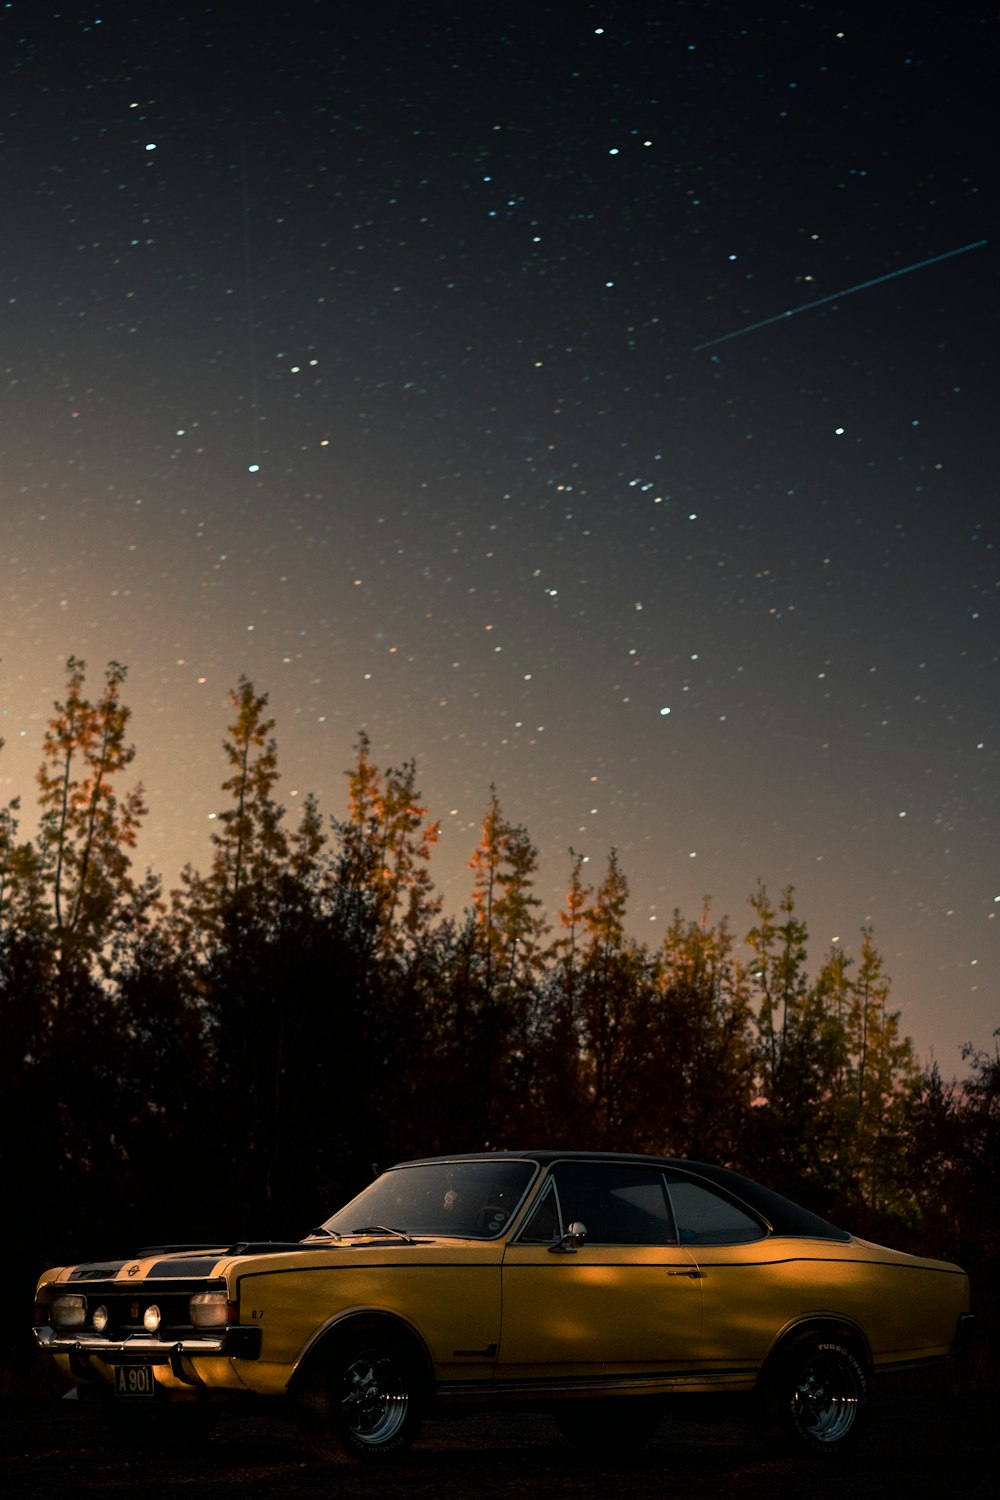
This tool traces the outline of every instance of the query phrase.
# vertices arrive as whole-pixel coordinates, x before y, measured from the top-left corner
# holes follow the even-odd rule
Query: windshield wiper
[[[320,1236],[327,1236],[335,1240],[341,1240],[342,1236],[339,1233],[321,1225],[310,1230],[304,1239],[308,1239]]]
[[[368,1225],[352,1229],[351,1234],[358,1235],[381,1234],[394,1236],[406,1243],[415,1243],[405,1231],[385,1225]]]

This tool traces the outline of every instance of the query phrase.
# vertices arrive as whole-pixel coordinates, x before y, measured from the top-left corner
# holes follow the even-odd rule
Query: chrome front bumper
[[[260,1327],[234,1325],[223,1330],[217,1335],[192,1335],[170,1340],[146,1335],[133,1335],[120,1340],[106,1339],[94,1334],[61,1333],[48,1325],[36,1325],[33,1330],[37,1344],[45,1353],[96,1358],[112,1364],[135,1362],[168,1364],[180,1357],[190,1358],[199,1356],[255,1359],[259,1357],[262,1333]]]

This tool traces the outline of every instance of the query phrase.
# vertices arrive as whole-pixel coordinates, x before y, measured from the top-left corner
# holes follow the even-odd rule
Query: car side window
[[[677,1243],[677,1234],[659,1170],[642,1166],[575,1163],[559,1163],[552,1170],[549,1187],[530,1215],[521,1236],[521,1240],[550,1242],[573,1222],[582,1222],[587,1230],[587,1244],[626,1245],[660,1245]]]
[[[756,1218],[727,1199],[690,1180],[669,1178],[668,1192],[678,1228],[680,1244],[713,1245],[747,1243],[763,1238],[767,1232],[766,1227]]]
[[[518,1238],[520,1242],[551,1244],[561,1233],[557,1200],[553,1185],[549,1181],[528,1217]]]

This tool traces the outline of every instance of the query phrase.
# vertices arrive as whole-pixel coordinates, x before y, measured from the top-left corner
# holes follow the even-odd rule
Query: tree
[[[402,936],[410,945],[426,934],[442,903],[435,893],[429,869],[430,853],[440,837],[440,821],[429,822],[416,785],[416,766],[413,759],[382,775],[372,760],[370,739],[364,731],[359,736],[356,762],[349,774],[349,819],[339,828],[342,844],[341,876],[371,913],[381,951],[388,956],[396,949]]]
[[[221,745],[230,772],[220,788],[231,800],[216,816],[218,831],[212,832],[213,857],[207,877],[188,864],[181,873],[182,889],[171,893],[176,940],[208,951],[221,940],[238,952],[251,944],[278,919],[282,904],[289,896],[289,882],[297,878],[314,882],[320,879],[324,838],[313,799],[306,800],[301,827],[291,840],[284,826],[285,810],[273,794],[280,778],[273,717],[267,717],[268,695],[257,693],[252,682],[244,675],[228,697],[235,716]]]
[[[219,1146],[231,1162],[232,1192],[263,1218],[270,1212],[290,1113],[296,1107],[295,1090],[308,1087],[306,1059],[317,1062],[316,1036],[308,1032],[329,1000],[327,988],[336,966],[314,965],[325,898],[324,837],[315,801],[307,798],[298,832],[289,835],[274,791],[280,778],[273,717],[268,714],[268,699],[245,675],[228,697],[234,714],[222,746],[228,773],[221,786],[230,803],[218,814],[211,869],[206,878],[188,866],[182,874],[183,888],[174,894],[171,930],[174,947],[190,955],[189,980],[202,1007],[211,1086],[220,1096],[240,1100],[240,1110],[224,1117],[218,1128]]]
[[[48,893],[57,964],[64,980],[68,967],[99,961],[117,926],[129,919],[139,893],[132,879],[130,855],[146,808],[141,785],[119,796],[115,780],[133,761],[136,749],[125,741],[130,712],[120,697],[127,669],[113,660],[107,667],[102,695],[95,704],[84,696],[85,662],[70,655],[66,701],[57,704],[43,741],[43,762],[37,776],[41,814],[39,846],[42,876]]]
[[[236,716],[222,745],[232,772],[221,788],[230,794],[234,804],[217,815],[223,830],[211,836],[216,851],[213,863],[213,876],[219,891],[237,902],[247,885],[262,890],[273,889],[288,857],[288,843],[282,824],[284,809],[274,801],[273,792],[278,780],[276,739],[272,736],[275,720],[264,717],[269,695],[256,693],[250,680],[242,676],[237,689],[229,694]]]
[[[959,1262],[970,1272],[980,1314],[988,1328],[1000,1328],[1000,1030],[996,1030],[992,1052],[966,1046],[961,1053],[969,1071],[964,1079],[943,1080],[937,1063],[914,1077],[904,1091],[905,1105],[897,1150],[899,1176],[911,1191],[917,1211],[913,1216],[915,1229],[909,1249]]]
[[[549,929],[533,887],[538,865],[538,853],[525,828],[510,822],[503,815],[495,787],[490,787],[490,802],[482,824],[480,841],[468,864],[473,873],[472,910],[469,934],[476,982],[482,993],[481,1022],[503,1038],[501,1072],[505,1082],[500,1131],[512,1137],[532,1115],[535,1092],[532,1074],[537,1058],[542,1012],[540,982],[547,958],[543,940]]]
[[[805,925],[795,916],[794,891],[790,885],[782,891],[779,908],[775,910],[764,885],[760,884],[749,900],[758,920],[745,939],[756,957],[753,975],[757,983],[760,999],[757,1021],[762,1040],[765,1090],[780,1078],[786,1045],[790,1041],[800,1014],[807,985],[804,971],[807,931]],[[786,918],[783,923],[778,923],[778,916]]]
[[[18,843],[20,798],[15,796],[0,812],[0,934],[5,930],[22,938],[29,936],[49,941],[51,924],[42,853],[35,843]],[[0,738],[0,750],[4,742]]]
[[[393,1034],[397,1044],[381,1137],[391,1139],[394,1156],[498,1148],[524,1139],[521,1128],[530,1091],[518,1051],[512,1006],[486,987],[480,935],[472,912],[462,920],[446,919],[409,952],[404,966],[395,965],[388,977]]]
[[[567,1146],[577,1145],[590,1107],[584,1073],[584,1051],[581,1009],[581,951],[585,913],[594,891],[583,882],[584,857],[569,849],[571,864],[565,904],[558,917],[563,936],[553,944],[547,981],[542,988],[541,1018],[534,1051],[533,1081],[534,1085],[530,1127],[536,1138]]]
[[[734,1162],[741,1152],[754,1086],[756,1063],[752,1029],[749,983],[745,967],[735,958],[733,936],[726,921],[711,925],[707,897],[699,921],[686,920],[676,911],[661,948],[656,969],[657,1006],[650,1025],[651,1074],[648,1085],[652,1119],[662,1132],[655,1148],[700,1159]]]
[[[592,902],[581,911],[584,932],[579,979],[579,1022],[583,1070],[588,1101],[588,1118],[583,1145],[639,1149],[638,1138],[643,1128],[644,1093],[637,1076],[644,1051],[652,996],[652,968],[646,950],[626,936],[625,925],[629,887],[615,849],[610,850],[604,878],[598,886]]]
[[[570,847],[571,868],[564,909],[559,913],[559,923],[565,934],[564,939],[555,945],[555,952],[560,955],[560,961],[571,981],[576,972],[578,943],[583,926],[588,902],[593,894],[592,888],[583,884],[582,869],[585,859]]]
[[[18,821],[15,815],[19,809],[19,798],[14,798],[6,806],[0,809],[0,924],[3,923],[7,909],[9,888],[14,870],[17,850],[16,837],[18,829]],[[0,751],[3,747],[4,741],[0,737]]]
[[[485,967],[485,986],[491,993],[495,987],[508,999],[531,989],[545,960],[542,940],[549,926],[539,911],[541,903],[533,890],[539,855],[524,826],[511,824],[503,816],[495,787],[491,785],[489,806],[483,821],[480,841],[469,863],[474,875],[472,898],[476,930]]]
[[[862,929],[862,943],[857,976],[854,981],[845,1029],[850,1061],[846,1105],[852,1138],[844,1154],[852,1164],[856,1185],[869,1208],[883,1210],[897,1207],[903,1213],[912,1194],[901,1185],[897,1168],[900,1136],[907,1107],[907,1092],[917,1072],[910,1039],[901,1037],[899,1028],[900,1012],[888,1009],[890,983],[869,926]]]
[[[764,886],[760,885],[749,902],[758,920],[745,939],[754,956],[750,971],[759,1000],[756,1016],[758,1077],[749,1138],[752,1152],[771,1165],[773,1184],[824,1212],[835,1192],[828,1167],[842,1145],[836,1102],[844,1065],[844,1030],[827,1008],[827,992],[811,987],[805,967],[808,930],[796,913],[793,887],[785,887],[776,911]]]

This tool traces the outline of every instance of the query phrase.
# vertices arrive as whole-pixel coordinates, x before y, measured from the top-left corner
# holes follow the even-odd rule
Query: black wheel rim
[[[346,1367],[341,1405],[345,1423],[354,1441],[360,1445],[376,1447],[391,1441],[400,1431],[406,1420],[409,1404],[409,1394],[401,1372],[393,1360],[387,1356],[362,1355],[353,1359]]]
[[[799,1370],[792,1394],[792,1414],[797,1427],[814,1442],[821,1444],[834,1444],[844,1440],[854,1427],[860,1413],[862,1394],[857,1375],[849,1362],[842,1354],[819,1351],[805,1361]]]

